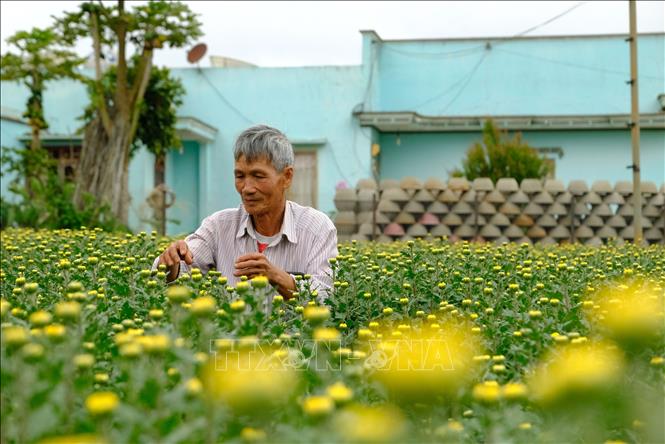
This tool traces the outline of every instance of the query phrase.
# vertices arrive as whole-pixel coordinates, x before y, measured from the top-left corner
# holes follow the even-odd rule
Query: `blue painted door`
[[[166,175],[165,179],[168,186],[175,194],[175,202],[167,211],[167,234],[174,235],[193,232],[200,225],[199,210],[199,155],[200,147],[198,142],[190,141],[183,141],[182,152],[172,151],[168,153],[166,164]]]

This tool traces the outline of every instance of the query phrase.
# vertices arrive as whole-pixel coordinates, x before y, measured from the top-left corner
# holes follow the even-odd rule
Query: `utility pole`
[[[636,12],[636,0],[629,0],[629,24],[630,36],[628,40],[630,44],[630,60],[631,78],[629,82],[631,86],[631,118],[632,164],[629,168],[633,169],[633,205],[634,217],[633,221],[634,233],[634,241],[636,245],[640,245],[643,237],[642,228],[642,206],[641,189],[640,156],[639,148],[640,140],[639,113],[638,94],[637,53],[637,35]]]

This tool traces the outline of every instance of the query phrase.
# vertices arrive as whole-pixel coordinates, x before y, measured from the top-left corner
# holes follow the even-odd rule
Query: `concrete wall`
[[[190,232],[193,227],[197,227],[202,219],[208,215],[200,213],[200,188],[203,181],[199,172],[201,149],[197,142],[188,141],[183,143],[182,150],[170,153],[167,159],[165,175],[165,179],[171,189],[175,191],[176,197],[174,205],[167,209],[167,233],[180,234]]]
[[[589,180],[609,179],[614,180],[632,180],[632,173],[626,166],[632,164],[630,131],[606,130],[604,131],[528,131],[523,133],[523,139],[535,148],[560,147],[563,151],[563,158],[554,157],[556,165],[556,177],[565,182],[582,178]],[[469,147],[475,142],[481,140],[481,133],[400,133],[384,133],[380,135],[381,155],[381,177],[399,179],[405,176],[414,176],[423,180],[429,177],[447,178],[449,173],[456,167],[461,168],[462,161]],[[642,179],[661,183],[665,178],[665,130],[642,130],[641,135],[641,165]]]
[[[520,184],[513,178],[500,179],[495,183],[483,177],[470,182],[460,177],[445,181],[435,178],[423,182],[410,177],[399,180],[384,179],[377,185],[373,180],[366,180],[355,189],[337,190],[335,203],[339,211],[335,218],[339,240],[375,240],[382,242],[420,238],[448,237],[452,240],[460,239],[482,241],[551,244],[577,242],[598,246],[608,242],[622,243],[633,240],[635,235],[634,204],[631,181],[618,181],[614,184],[606,180],[593,181],[575,180],[565,184],[559,180],[524,179]],[[665,230],[665,184],[644,181],[641,192],[643,239],[650,244],[663,243]]]
[[[370,84],[364,111],[412,111],[431,116],[554,115],[630,114],[629,48],[623,36],[609,36],[570,38],[488,39],[400,41],[382,41],[374,33],[366,32],[363,41],[366,78]],[[630,132],[615,130],[589,131],[524,131],[523,136],[533,147],[561,147],[564,156],[556,161],[556,178],[566,181],[580,179],[630,180],[632,176],[626,166],[632,163]],[[480,131],[459,133],[381,133],[379,137],[381,178],[401,178],[406,176],[446,178],[448,172],[459,166],[470,144],[481,139]],[[662,112],[657,96],[665,92],[665,35],[642,35],[638,38],[640,111],[644,113]],[[642,178],[660,183],[665,179],[665,130],[642,130],[641,135]]]
[[[467,116],[472,115],[549,115],[613,114],[630,112],[630,86],[625,82],[630,79],[629,48],[624,36],[609,37],[533,38],[508,40],[494,39],[413,41],[385,41],[374,44],[378,49],[376,86],[379,98],[372,103],[372,111],[415,111],[425,115]],[[639,103],[641,113],[652,113],[661,111],[656,96],[665,92],[665,34],[638,36]],[[373,35],[365,34],[365,40],[371,40]]]
[[[129,226],[136,231],[151,231],[155,227],[149,222],[153,219],[152,211],[147,204],[146,199],[151,191],[154,187],[154,155],[143,148],[134,154],[129,166],[129,191],[131,198],[129,212]]]
[[[27,125],[15,121],[2,119],[0,126],[0,156],[10,155],[6,148],[15,147],[19,146],[18,140],[28,129]],[[9,188],[11,181],[15,178],[15,174],[5,171],[6,167],[2,164],[2,175],[0,179],[0,191],[3,199],[10,201],[15,201],[17,196],[9,192]]]

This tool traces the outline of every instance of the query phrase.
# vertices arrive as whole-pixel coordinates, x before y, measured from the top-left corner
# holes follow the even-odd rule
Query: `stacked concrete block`
[[[340,241],[352,239],[386,241],[447,236],[454,239],[500,242],[535,243],[545,245],[573,242],[579,242],[591,245],[601,245],[611,240],[620,243],[634,239],[634,203],[631,182],[618,182],[613,185],[609,181],[597,180],[590,185],[582,180],[571,181],[567,186],[558,180],[525,179],[520,183],[511,178],[501,178],[495,184],[488,178],[479,178],[470,182],[463,178],[453,178],[446,182],[436,178],[430,178],[423,182],[413,177],[406,177],[400,180],[384,179],[377,183],[370,179],[360,180],[356,189],[338,189],[334,199],[337,212],[334,218]],[[642,221],[645,242],[662,243],[665,236],[665,184],[659,189],[652,182],[643,182],[642,187]]]
[[[611,206],[606,202],[614,190],[609,181],[603,180],[599,180],[592,183],[590,190],[585,193],[580,200],[587,207],[582,226],[578,230],[585,232],[581,234],[592,234],[585,239],[581,236],[578,236],[580,240],[590,245],[601,245],[609,239],[616,237],[616,233],[611,230],[603,229],[607,226],[607,221],[614,215]]]
[[[665,243],[665,182],[661,187],[660,191],[649,197],[647,204],[643,212],[643,216],[652,222],[652,227],[646,230],[644,234],[645,239],[650,243]]]

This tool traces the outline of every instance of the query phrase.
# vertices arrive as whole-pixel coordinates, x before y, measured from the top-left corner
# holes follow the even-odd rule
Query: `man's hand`
[[[193,262],[193,256],[186,243],[184,240],[179,240],[172,243],[160,256],[158,265],[165,264],[169,270],[167,277],[167,283],[173,280],[178,276],[180,265],[180,261],[184,260],[187,265],[191,265]]]
[[[279,293],[287,299],[292,297],[292,292],[296,289],[294,280],[291,275],[270,263],[263,253],[250,253],[239,257],[235,260],[235,269],[234,276],[247,276],[248,279],[261,275],[266,276],[272,285],[277,286]]]

